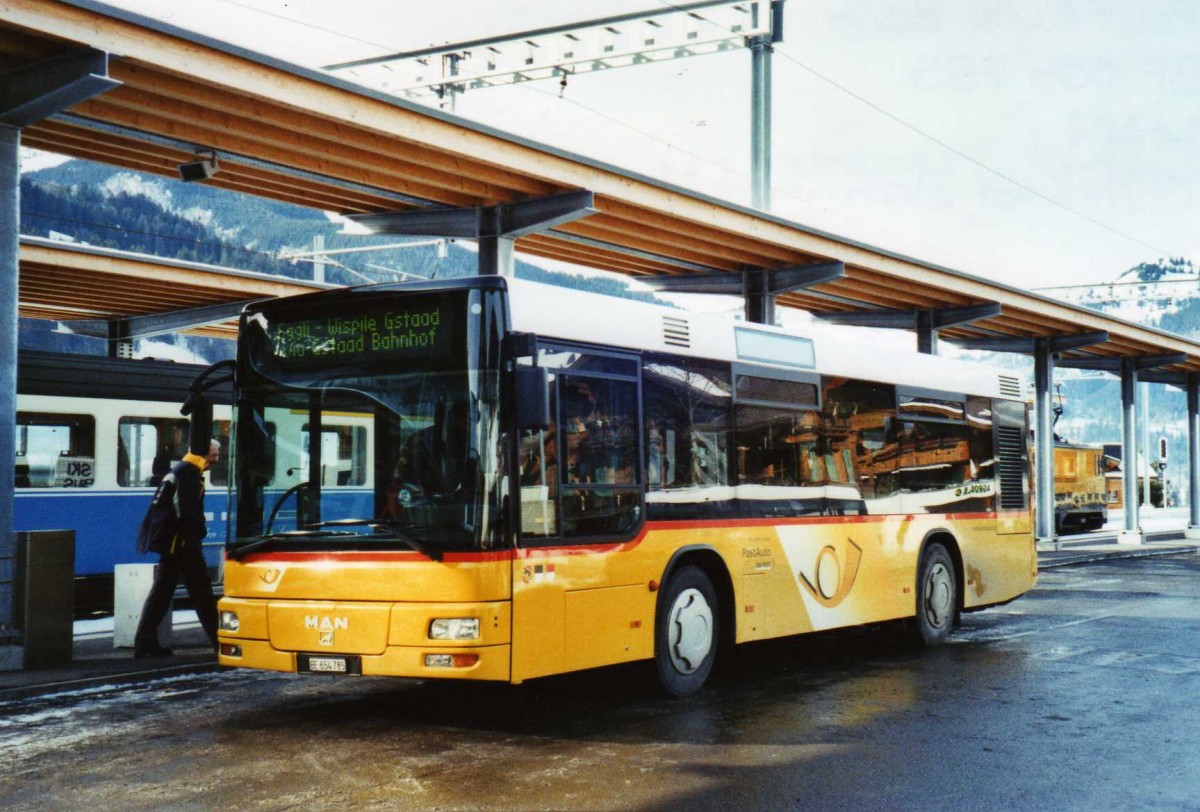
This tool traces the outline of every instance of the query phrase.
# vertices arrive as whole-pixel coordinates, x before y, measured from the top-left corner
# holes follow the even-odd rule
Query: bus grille
[[[687,319],[675,317],[663,316],[663,340],[666,345],[675,347],[690,348],[690,325]]]
[[[1025,499],[1023,487],[1024,474],[1022,429],[1018,427],[1004,426],[996,426],[996,434],[1000,499],[1000,509],[1021,509],[1025,507]]]

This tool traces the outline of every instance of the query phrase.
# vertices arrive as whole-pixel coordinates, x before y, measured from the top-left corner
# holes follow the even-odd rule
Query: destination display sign
[[[373,310],[350,315],[340,314],[284,321],[268,320],[264,327],[266,352],[285,368],[294,369],[347,362],[361,364],[384,359],[424,358],[449,354],[453,348],[455,309],[450,306],[451,300],[441,297],[420,297],[404,302],[392,302]]]

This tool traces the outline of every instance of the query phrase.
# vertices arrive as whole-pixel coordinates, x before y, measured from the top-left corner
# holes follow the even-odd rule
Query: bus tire
[[[719,635],[719,608],[715,590],[708,576],[698,567],[689,565],[682,568],[670,578],[662,595],[655,627],[655,663],[660,683],[668,694],[678,697],[687,696],[699,690],[708,678],[716,658]]]
[[[938,542],[932,542],[922,552],[916,583],[916,613],[912,623],[913,638],[918,644],[929,647],[939,645],[947,640],[958,615],[959,605],[957,577],[953,561],[945,546]]]

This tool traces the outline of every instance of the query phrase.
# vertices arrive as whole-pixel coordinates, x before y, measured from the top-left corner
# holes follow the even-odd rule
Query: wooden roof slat
[[[245,97],[222,98],[222,109],[251,122],[262,122],[291,133],[301,132],[316,142],[337,145],[367,163],[394,160],[403,152],[405,163],[415,171],[424,173],[430,178],[451,179],[460,191],[470,191],[461,187],[468,182],[510,191],[524,197],[550,195],[563,189],[492,164],[463,157],[454,157],[416,142],[400,143],[375,133],[298,110],[281,110],[275,104]],[[117,61],[112,68],[114,78],[165,101],[184,103],[193,108],[207,109],[211,105],[213,89],[187,79],[176,77],[130,61]],[[289,143],[297,140],[284,136],[280,142]]]
[[[130,129],[192,142],[200,147],[249,156],[267,162],[288,164],[309,172],[336,177],[366,185],[375,185],[407,195],[452,206],[473,206],[477,198],[396,176],[387,177],[386,186],[381,186],[382,177],[368,169],[344,165],[329,158],[297,153],[272,145],[259,142],[214,126],[152,115],[141,110],[120,105],[102,96],[72,108],[81,115],[96,118]]]
[[[271,175],[231,164],[224,164],[222,172],[210,185],[238,193],[262,195],[265,191],[273,199],[305,207],[319,207],[330,211],[366,210],[378,205],[381,199],[365,199],[339,187],[325,187],[314,188],[299,181],[287,183],[287,176]],[[52,140],[44,139],[39,132],[22,139],[27,146],[68,153],[78,157],[99,162],[118,163],[124,168],[167,177],[177,177],[177,161],[122,154],[119,148],[83,144],[61,136]]]
[[[704,252],[704,246],[689,245],[685,240],[665,240],[621,230],[619,226],[604,221],[602,217],[590,217],[562,225],[557,230],[596,240],[627,246],[638,250],[709,267],[716,271],[738,272],[746,263],[746,259],[737,260],[731,252]]]
[[[33,139],[77,151],[92,149],[102,150],[121,166],[134,161],[151,162],[169,176],[178,177],[177,170],[179,163],[195,158],[192,152],[133,138],[71,122],[48,120],[34,125],[23,132],[23,140],[29,141]],[[362,205],[395,206],[398,201],[382,190],[372,191],[370,187],[350,185],[294,173],[286,173],[264,169],[241,161],[228,159],[222,162],[221,172],[207,182],[211,185],[218,185],[223,175],[232,172],[253,173],[258,177],[267,178],[285,188],[301,188],[320,195],[362,199]]]
[[[518,250],[533,255],[577,264],[602,270],[607,269],[635,275],[665,273],[671,268],[667,263],[657,263],[649,259],[594,247],[534,236],[519,240]]]
[[[711,228],[681,220],[666,214],[626,203],[608,196],[596,195],[597,210],[607,217],[612,217],[633,228],[652,228],[661,233],[671,234],[706,245],[720,245],[750,255],[764,258],[759,261],[763,267],[781,267],[808,262],[824,261],[828,258],[817,255],[800,253],[789,249],[749,238],[745,235],[722,231],[716,232]]]
[[[169,262],[122,252],[26,239],[20,247],[19,312],[24,317],[58,319],[89,318],[112,320],[138,315],[146,315],[265,296],[285,296],[327,287],[245,272],[230,272],[190,263]],[[234,337],[232,321],[225,326],[196,328],[188,333]]]
[[[100,103],[111,104],[139,113],[160,117],[164,124],[184,122],[199,129],[206,129],[214,140],[204,142],[215,149],[248,154],[262,154],[258,150],[282,151],[320,161],[325,175],[354,179],[353,174],[376,178],[373,184],[387,189],[399,178],[406,178],[417,184],[448,195],[467,196],[478,202],[510,201],[522,193],[540,196],[562,191],[541,183],[527,183],[515,190],[509,186],[449,173],[421,163],[400,149],[386,155],[358,148],[349,140],[324,139],[305,127],[316,125],[301,119],[281,126],[259,116],[253,117],[218,111],[202,105],[154,96],[129,87],[121,87],[96,100]],[[449,203],[453,201],[431,194],[429,200]],[[87,105],[80,105],[80,111],[86,113]]]

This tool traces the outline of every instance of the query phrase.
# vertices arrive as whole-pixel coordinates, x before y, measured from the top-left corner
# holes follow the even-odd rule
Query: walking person
[[[151,589],[144,604],[135,637],[134,658],[171,656],[173,650],[161,645],[156,632],[170,606],[176,585],[181,577],[203,628],[215,647],[217,643],[217,614],[214,596],[202,552],[202,542],[207,533],[204,509],[204,471],[219,460],[220,443],[213,438],[207,455],[203,457],[190,452],[170,470],[175,482],[175,508],[178,519],[177,528],[171,539],[160,552],[160,560]]]

